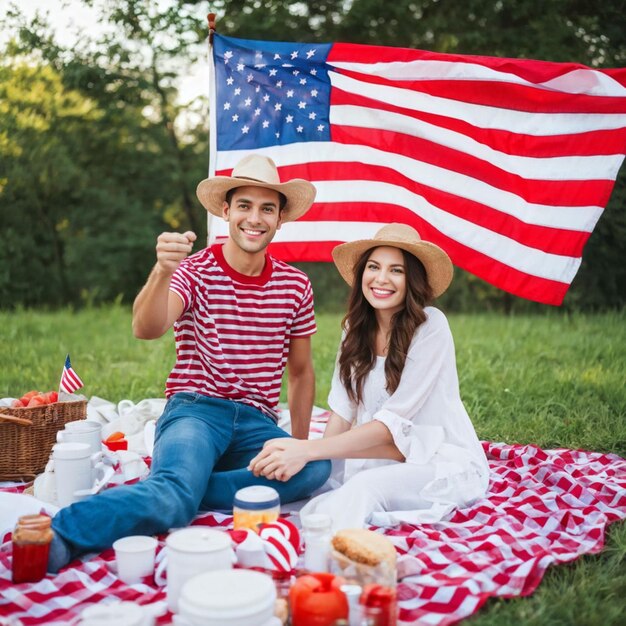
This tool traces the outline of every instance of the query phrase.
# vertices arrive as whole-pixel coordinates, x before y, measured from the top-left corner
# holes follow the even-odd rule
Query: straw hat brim
[[[438,246],[426,241],[421,241],[413,243],[400,241],[392,239],[370,239],[366,240],[359,240],[338,245],[332,251],[333,260],[340,274],[351,287],[354,280],[354,266],[357,260],[368,250],[384,246],[399,248],[408,252],[422,262],[426,271],[428,281],[433,293],[433,297],[437,297],[444,293],[451,283],[453,276],[453,265],[447,253]]]
[[[238,187],[250,186],[271,189],[283,194],[287,200],[282,212],[282,222],[294,221],[306,213],[311,206],[316,196],[316,189],[310,182],[302,179],[293,179],[284,183],[273,184],[246,178],[218,176],[201,181],[198,185],[197,190],[197,197],[208,212],[221,218],[223,212],[223,205],[227,192]]]

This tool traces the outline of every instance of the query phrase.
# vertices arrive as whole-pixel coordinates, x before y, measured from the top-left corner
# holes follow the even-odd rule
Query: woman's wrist
[[[314,444],[320,440],[313,440],[309,439],[307,440],[302,440],[302,453],[303,457],[307,463],[311,461],[319,460],[324,457],[319,456],[319,446]]]

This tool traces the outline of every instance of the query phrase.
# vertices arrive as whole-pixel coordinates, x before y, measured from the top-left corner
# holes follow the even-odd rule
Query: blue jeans
[[[178,393],[171,397],[158,421],[150,477],[135,484],[116,487],[60,510],[52,521],[53,530],[69,545],[73,558],[84,552],[100,551],[111,546],[116,539],[130,535],[152,535],[188,525],[200,510],[231,510],[234,494],[238,489],[252,485],[268,485],[277,490],[283,503],[305,498],[324,483],[330,474],[330,461],[316,461],[309,463],[297,474],[285,482],[255,477],[247,468],[249,462],[259,451],[267,439],[290,436],[268,416],[259,410],[239,402],[213,398],[194,393]]]

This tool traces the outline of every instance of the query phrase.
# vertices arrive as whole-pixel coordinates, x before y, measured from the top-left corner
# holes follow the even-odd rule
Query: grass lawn
[[[563,447],[612,452],[626,457],[626,313],[567,316],[551,309],[545,316],[453,315],[449,317],[456,343],[461,393],[481,439],[514,443],[534,443],[544,448]],[[57,387],[66,352],[71,354],[72,364],[85,383],[84,393],[116,401],[127,398],[136,402],[147,397],[162,397],[164,382],[175,357],[171,334],[152,342],[137,341],[131,334],[129,309],[112,306],[107,308],[49,313],[26,311],[0,313],[0,397],[17,396],[31,389],[49,390]],[[481,625],[538,624],[622,625],[626,614],[626,524],[612,525],[603,553],[550,569],[535,594],[524,599],[490,601],[470,622]],[[338,315],[318,314],[319,331],[312,341],[317,378],[316,405],[325,406],[340,332]]]

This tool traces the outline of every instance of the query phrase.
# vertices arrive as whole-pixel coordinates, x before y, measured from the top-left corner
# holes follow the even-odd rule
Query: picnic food
[[[35,406],[39,406],[56,403],[58,400],[58,394],[56,391],[42,392],[35,390],[33,390],[26,393],[19,398],[13,401],[10,408],[31,408]]]
[[[110,451],[127,450],[128,448],[128,442],[125,437],[125,433],[119,431],[115,431],[106,438],[103,443]]]
[[[123,432],[119,431],[115,431],[106,438],[105,441],[107,443],[124,439],[125,435]]]
[[[349,610],[347,598],[340,588],[346,582],[344,578],[328,573],[313,573],[299,577],[291,588],[289,595],[289,601],[291,608],[291,619],[293,626],[333,626],[339,619],[347,619]]]
[[[396,590],[391,587],[378,584],[366,584],[363,589],[359,602],[362,608],[362,612],[365,617],[371,616],[376,618],[376,622],[377,626],[396,626],[397,622],[397,597]]]
[[[258,532],[260,524],[270,524],[274,522],[278,519],[280,511],[280,500],[278,492],[270,487],[260,485],[243,488],[237,491],[234,498],[233,507],[233,526],[235,530],[248,529]]]
[[[53,534],[50,528],[51,518],[46,515],[35,514],[22,516],[18,520],[16,527],[12,535],[12,548],[13,552],[12,567],[12,583],[36,582],[44,578],[48,562],[49,549]]]
[[[396,564],[396,552],[395,548],[389,539],[382,535],[366,529],[357,528],[355,529],[345,529],[337,532],[332,539],[333,548],[338,552],[354,562],[366,565],[375,566],[385,561],[394,569]]]

